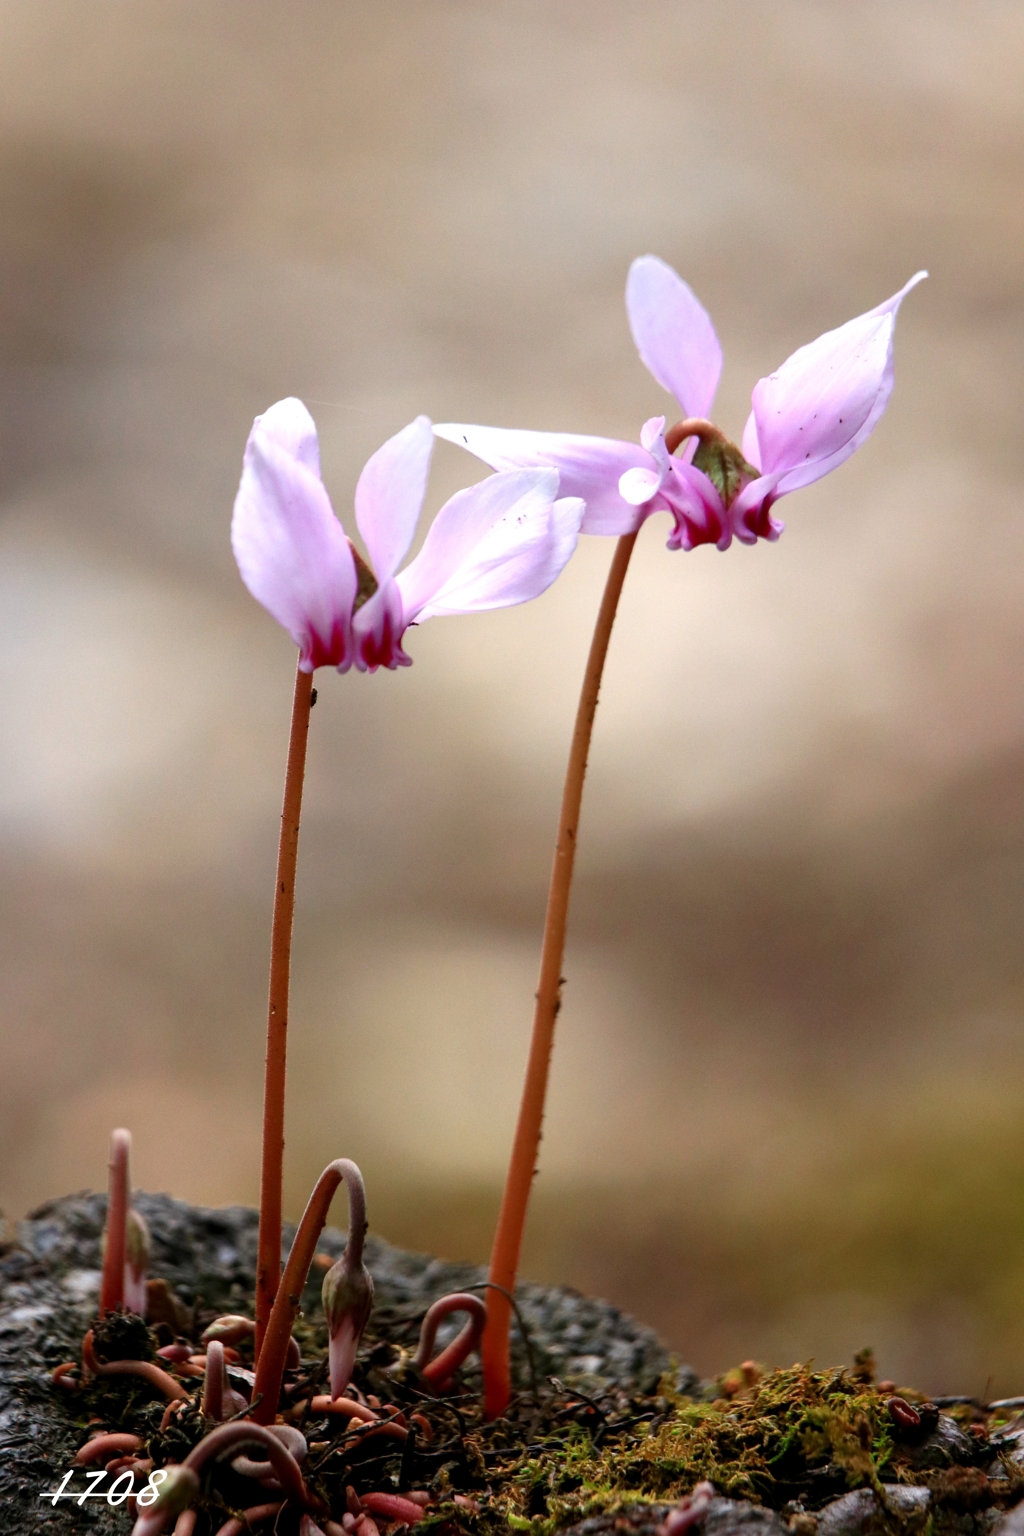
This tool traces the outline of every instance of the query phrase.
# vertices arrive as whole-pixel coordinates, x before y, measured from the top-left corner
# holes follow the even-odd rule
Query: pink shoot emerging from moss
[[[130,1173],[129,1168],[131,1140],[130,1133],[124,1128],[113,1130],[111,1135],[108,1171],[108,1202],[100,1301],[100,1313],[111,1312],[124,1305],[124,1291],[126,1260],[126,1234],[130,1192]]]
[[[229,1386],[224,1345],[215,1339],[207,1345],[201,1408],[203,1417],[216,1424],[246,1409],[248,1405],[244,1397]]]
[[[108,1170],[108,1203],[100,1300],[101,1315],[122,1307],[141,1316],[146,1316],[147,1300],[146,1283],[150,1251],[149,1231],[143,1217],[131,1207],[130,1153],[131,1137],[129,1130],[118,1128],[111,1135]]]

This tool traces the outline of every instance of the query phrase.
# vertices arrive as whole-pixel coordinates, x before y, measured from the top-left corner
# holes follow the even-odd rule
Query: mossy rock
[[[867,1356],[848,1370],[762,1372],[751,1364],[706,1384],[672,1361],[657,1334],[607,1304],[562,1289],[523,1285],[516,1292],[522,1328],[514,1347],[515,1398],[506,1418],[485,1425],[479,1410],[479,1377],[468,1367],[454,1397],[426,1398],[406,1362],[425,1308],[440,1295],[482,1284],[481,1270],[397,1250],[371,1236],[366,1247],[378,1298],[357,1367],[356,1383],[423,1424],[410,1448],[386,1440],[364,1448],[338,1435],[336,1422],[302,1421],[311,1448],[305,1474],[340,1516],[349,1485],[359,1493],[412,1486],[429,1490],[434,1502],[420,1529],[481,1536],[515,1531],[653,1535],[671,1505],[707,1479],[717,1492],[701,1523],[705,1536],[895,1536],[987,1536],[1024,1492],[1019,1446],[996,1417],[964,1402],[947,1415],[908,1390],[901,1395],[921,1408],[916,1429],[892,1417],[892,1384],[875,1385]],[[191,1403],[161,1432],[164,1407],[137,1378],[102,1378],[82,1392],[61,1391],[51,1380],[55,1365],[76,1358],[97,1304],[104,1196],[82,1195],[51,1203],[28,1219],[0,1261],[0,1531],[129,1531],[131,1518],[98,1498],[82,1507],[40,1499],[57,1487],[86,1436],[89,1419],[140,1435],[156,1465],[182,1458],[204,1429]],[[153,1236],[153,1273],[164,1280],[158,1336],[148,1339],[130,1319],[112,1324],[122,1347],[137,1359],[173,1332],[195,1339],[216,1312],[246,1310],[252,1297],[257,1221],[252,1210],[197,1210],[167,1196],[135,1196]],[[314,1270],[297,1333],[303,1352],[292,1402],[320,1391],[326,1336]],[[208,1490],[196,1536],[217,1530],[230,1509],[253,1503],[250,1484],[222,1473]],[[344,1233],[327,1230],[320,1250],[334,1258],[344,1249]],[[292,1536],[298,1521],[284,1515],[279,1536]]]

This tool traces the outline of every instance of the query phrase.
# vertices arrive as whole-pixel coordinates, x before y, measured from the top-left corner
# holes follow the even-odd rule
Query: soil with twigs
[[[445,1395],[431,1392],[411,1361],[423,1315],[438,1296],[483,1285],[481,1270],[400,1251],[370,1237],[366,1257],[376,1283],[376,1303],[360,1352],[353,1385],[378,1415],[376,1425],[313,1411],[313,1399],[327,1390],[326,1329],[317,1294],[325,1265],[344,1249],[344,1234],[329,1229],[323,1236],[296,1329],[302,1361],[285,1375],[281,1411],[309,1443],[304,1475],[338,1520],[368,1494],[430,1495],[417,1529],[473,1536],[573,1528],[577,1536],[652,1535],[674,1505],[706,1480],[716,1492],[693,1528],[718,1536],[756,1527],[768,1536],[862,1536],[908,1533],[987,1536],[1024,1496],[1024,1428],[1019,1405],[926,1399],[911,1390],[877,1380],[867,1352],[846,1369],[763,1371],[751,1363],[706,1384],[674,1362],[654,1332],[605,1304],[556,1287],[520,1286],[514,1360],[516,1395],[504,1418],[484,1424],[475,1356]],[[87,1502],[49,1500],[88,1436],[102,1430],[138,1435],[156,1468],[182,1459],[206,1432],[199,1406],[202,1380],[183,1382],[191,1395],[172,1410],[138,1377],[98,1377],[77,1391],[53,1385],[53,1367],[80,1357],[82,1335],[96,1315],[105,1196],[85,1195],[54,1202],[26,1221],[0,1262],[0,1531],[130,1531],[130,1513],[105,1502],[103,1481]],[[95,1337],[98,1358],[151,1358],[160,1344],[186,1338],[199,1350],[202,1330],[217,1314],[250,1310],[258,1218],[248,1210],[203,1211],[161,1195],[134,1198],[152,1230],[154,1275],[160,1278],[149,1328],[130,1316],[108,1318]],[[221,1465],[204,1486],[197,1536],[218,1531],[231,1516],[272,1497],[247,1477]],[[232,1386],[248,1395],[251,1360],[245,1345],[227,1373]],[[297,1533],[299,1512],[286,1508],[275,1524],[280,1536]],[[441,1326],[440,1348],[464,1322],[457,1315]],[[374,1521],[386,1536],[399,1525],[378,1514]]]

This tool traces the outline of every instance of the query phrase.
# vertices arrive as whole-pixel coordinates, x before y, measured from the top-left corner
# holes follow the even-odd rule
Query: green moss
[[[561,1434],[551,1435],[516,1463],[500,1469],[504,1489],[498,1500],[506,1516],[546,1515],[561,1520],[572,1512],[588,1513],[628,1499],[675,1500],[706,1478],[722,1493],[779,1507],[816,1486],[823,1493],[876,1484],[883,1470],[891,1475],[893,1443],[884,1397],[846,1371],[817,1372],[797,1367],[757,1377],[737,1392],[733,1378],[723,1378],[721,1385],[733,1395],[701,1403],[664,1394],[652,1403],[632,1402],[624,1413],[609,1417],[601,1431],[574,1424]]]

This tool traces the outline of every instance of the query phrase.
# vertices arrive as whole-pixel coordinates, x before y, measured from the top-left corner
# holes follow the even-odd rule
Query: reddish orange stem
[[[256,1325],[255,1352],[258,1357],[280,1280],[285,1087],[291,942],[302,795],[311,704],[313,675],[298,669],[296,674],[287,762],[272,925],[259,1220],[255,1306]]]
[[[619,537],[608,575],[587,661],[568,762],[546,913],[535,1014],[523,1092],[489,1269],[489,1282],[511,1293],[514,1289],[530,1193],[539,1151],[555,1023],[560,1004],[566,929],[581,801],[591,738],[606,655],[622,587],[637,536],[635,532]],[[498,1290],[489,1290],[487,1304],[487,1323],[481,1347],[486,1417],[492,1419],[504,1412],[511,1394],[509,1343],[511,1304]]]

